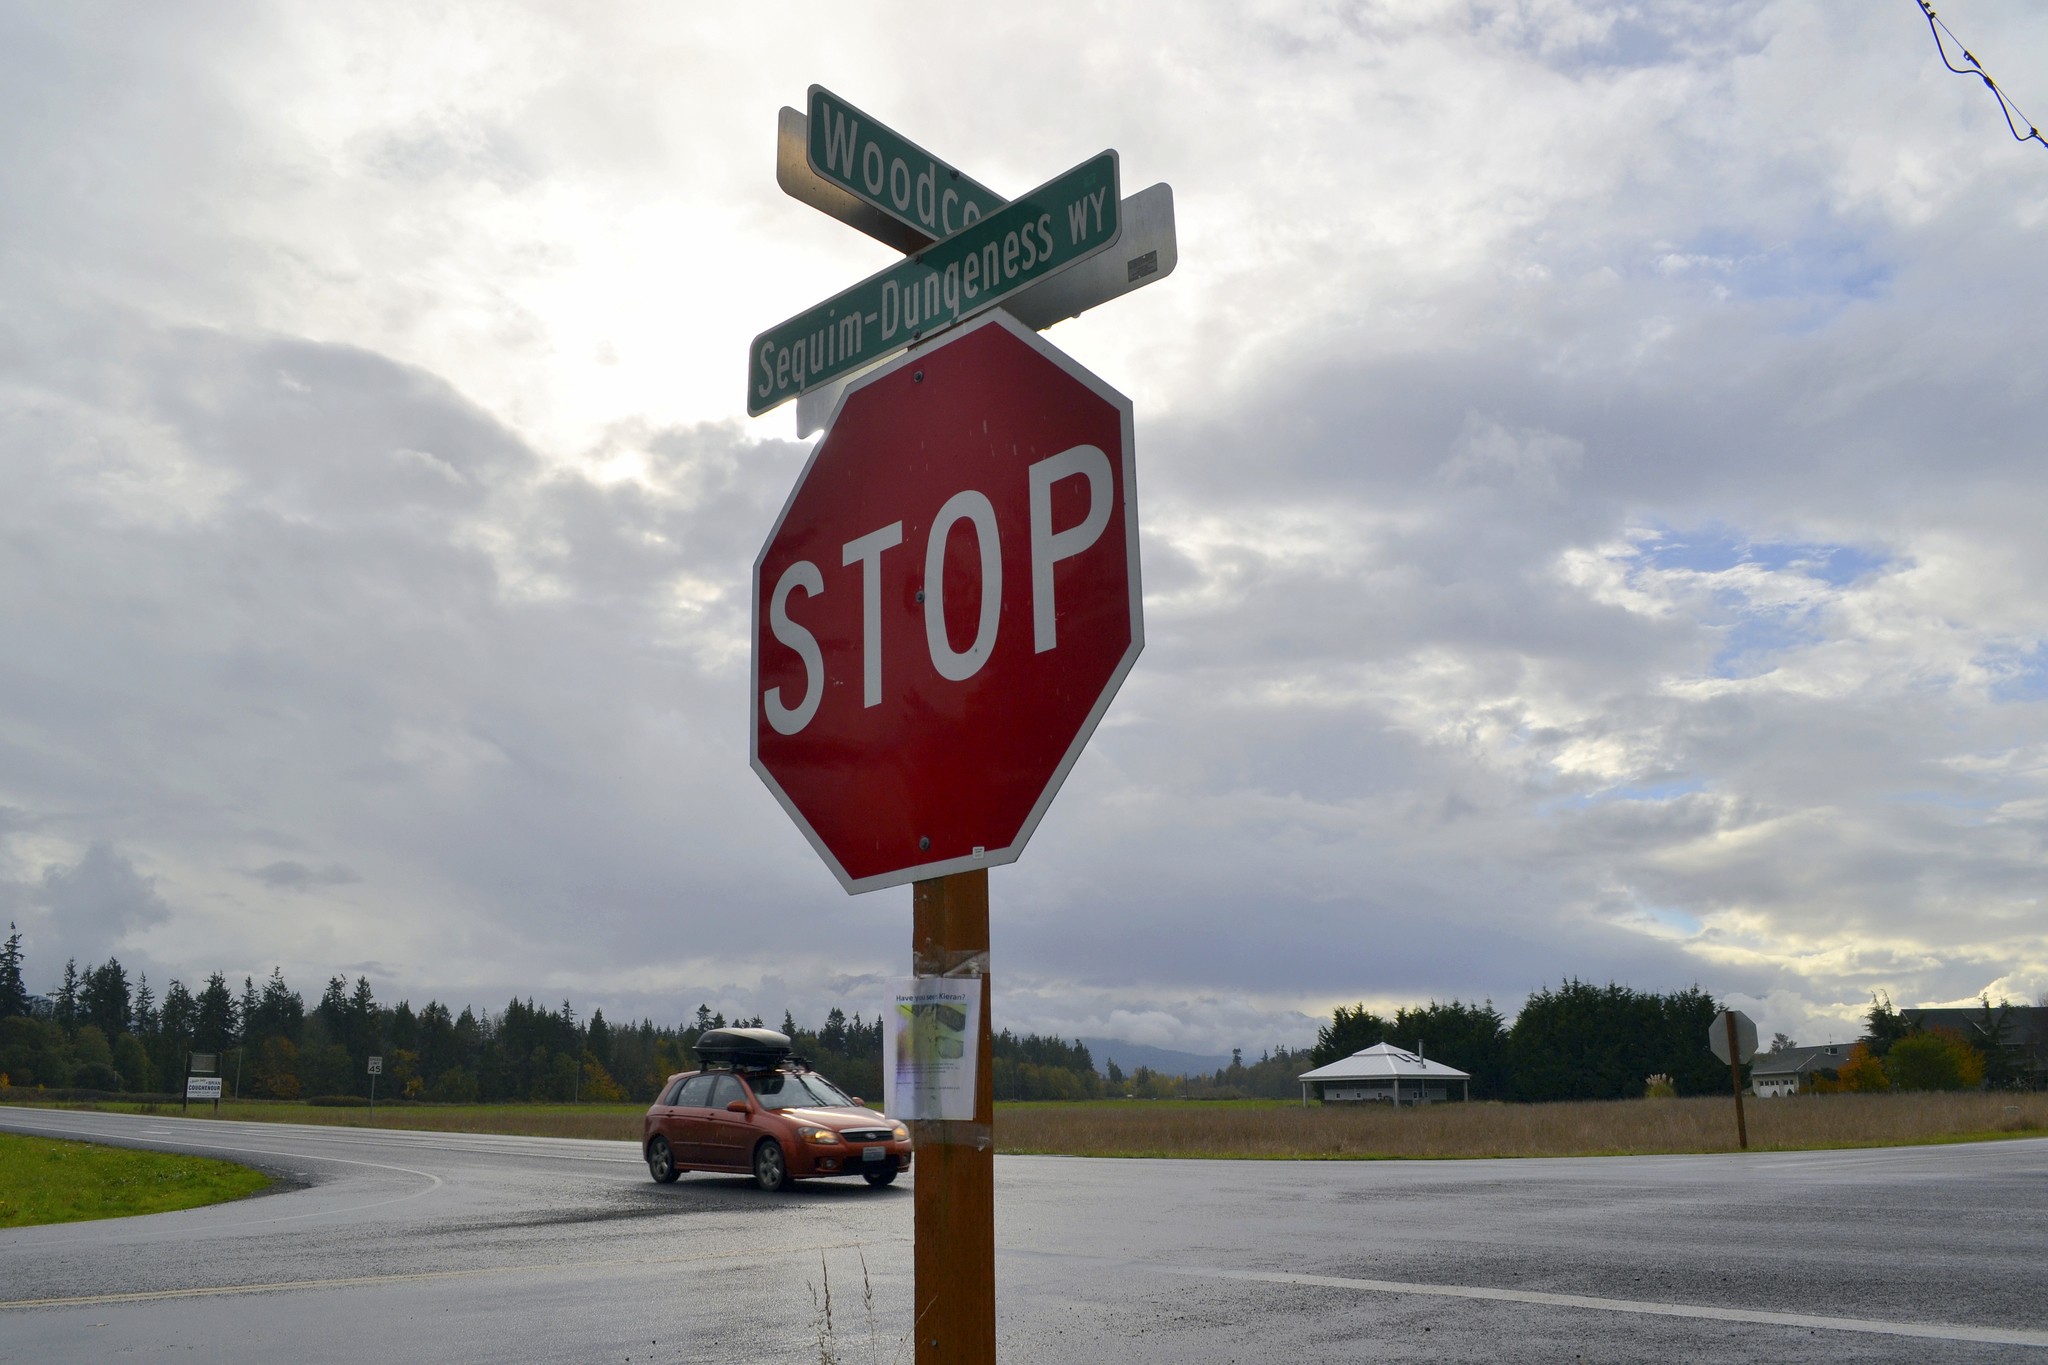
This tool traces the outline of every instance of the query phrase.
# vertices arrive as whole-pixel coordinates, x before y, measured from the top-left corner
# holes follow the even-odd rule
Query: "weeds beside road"
[[[996,1137],[1000,1152],[1086,1156],[1257,1159],[1387,1159],[1545,1157],[1719,1152],[1736,1150],[1733,1103],[1727,1095],[1674,1099],[1517,1104],[1481,1103],[1395,1108],[1369,1104],[1302,1107],[1287,1101],[1112,1101],[997,1104]],[[1745,1102],[1751,1147],[1768,1150],[1908,1145],[2048,1134],[2048,1094],[1997,1092],[1812,1095]],[[635,1141],[640,1137],[642,1104],[408,1105],[378,1108],[376,1126],[420,1130]],[[369,1110],[269,1101],[223,1102],[221,1119],[368,1127]],[[111,1101],[70,1107],[177,1115],[178,1105],[133,1105]],[[211,1117],[210,1106],[193,1106],[193,1117]]]

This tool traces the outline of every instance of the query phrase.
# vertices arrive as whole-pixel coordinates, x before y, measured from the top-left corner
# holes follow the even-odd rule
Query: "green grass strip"
[[[122,1217],[190,1208],[246,1197],[270,1186],[270,1178],[254,1169],[215,1159],[0,1133],[0,1228]]]

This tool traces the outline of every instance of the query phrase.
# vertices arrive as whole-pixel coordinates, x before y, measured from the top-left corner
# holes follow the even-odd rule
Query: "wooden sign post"
[[[1757,1049],[1757,1031],[1754,1022],[1742,1011],[1729,1009],[1719,1012],[1708,1028],[1708,1045],[1715,1056],[1729,1064],[1735,1103],[1739,1147],[1747,1151],[1746,1119],[1744,1112],[1741,1067],[1755,1056]]]
[[[1744,1111],[1741,1074],[1740,1049],[1734,1011],[1724,1012],[1728,1051],[1730,1055],[1731,1080],[1734,1096],[1740,1150],[1747,1150],[1746,1120]]]
[[[785,109],[778,123],[777,179],[792,196],[907,253],[905,259],[756,337],[748,356],[748,413],[807,397],[832,415],[754,564],[751,764],[849,894],[913,884],[913,1022],[927,986],[977,1001],[975,1038],[929,1061],[953,1078],[936,1112],[973,1117],[913,1118],[915,1362],[919,1365],[990,1365],[995,1355],[992,1066],[988,868],[1015,861],[1144,646],[1131,401],[1037,336],[1037,330],[1167,275],[1177,259],[1170,188],[1159,184],[1124,202],[1113,150],[1009,203],[818,86],[805,113]],[[971,1044],[975,1065],[971,1109],[959,1075]]]
[[[989,916],[988,873],[983,869],[913,882],[913,971],[916,976],[981,976],[983,1008],[979,1010],[974,1115],[972,1122],[921,1120],[913,1122],[914,1222],[914,1360],[917,1365],[988,1365],[995,1360],[993,1185],[992,1039],[988,987]]]

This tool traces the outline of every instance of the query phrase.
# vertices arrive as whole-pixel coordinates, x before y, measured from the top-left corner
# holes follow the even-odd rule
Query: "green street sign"
[[[749,353],[748,412],[755,417],[815,386],[866,365],[1000,303],[1004,299],[1111,246],[1121,233],[1117,153],[1108,150],[902,261],[756,336]]]
[[[820,86],[809,86],[806,157],[812,172],[930,239],[943,239],[1004,206],[1002,198]]]

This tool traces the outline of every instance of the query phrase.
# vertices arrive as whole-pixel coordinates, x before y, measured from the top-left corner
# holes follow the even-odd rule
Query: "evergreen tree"
[[[1866,1043],[1872,1055],[1881,1059],[1887,1055],[1893,1044],[1909,1036],[1913,1031],[1911,1025],[1902,1018],[1892,1004],[1887,993],[1881,991],[1872,993],[1872,1004],[1866,1015],[1867,1030],[1862,1040]]]
[[[253,1023],[259,1017],[260,997],[251,976],[245,975],[244,984],[238,1005],[238,1018],[241,1030],[239,1041],[245,1048],[256,1041],[253,1036]]]
[[[299,995],[288,987],[278,967],[274,966],[270,976],[259,994],[254,1018],[244,1018],[244,1034],[253,1047],[270,1037],[280,1037],[292,1043],[295,1050],[302,1034],[305,1011],[303,1002]]]
[[[114,1040],[112,1051],[113,1067],[122,1079],[122,1088],[127,1091],[148,1091],[155,1088],[154,1068],[143,1044],[133,1033],[123,1033]]]
[[[460,1066],[462,1060],[457,1045],[454,1020],[446,1006],[431,999],[419,1014],[417,1048],[420,1058],[420,1069],[430,1087],[444,1074]]]
[[[134,1033],[145,1038],[153,1036],[158,1032],[158,1018],[155,999],[144,972],[139,975],[132,1008]]]
[[[348,1004],[348,988],[343,978],[337,975],[330,978],[318,1004],[314,1008],[313,1015],[325,1028],[328,1042],[344,1042],[347,1038]]]
[[[87,969],[80,980],[77,998],[77,1015],[80,1022],[92,1024],[110,1041],[129,1029],[131,1006],[130,990],[125,971],[117,959],[110,957],[105,963]]]
[[[1727,1072],[1707,1049],[1707,1030],[1719,1009],[1714,999],[1696,986],[1667,996],[1642,992],[1613,983],[1600,988],[1572,978],[1556,989],[1541,989],[1529,998],[1508,1035],[1511,1097],[1531,1101],[1623,1098],[1641,1095],[1649,1074],[1668,1074],[1681,1094],[1706,1093],[1727,1085]]]
[[[2012,1045],[2008,1037],[2012,1007],[2004,998],[1994,1008],[1986,992],[1980,994],[1981,1014],[1972,1021],[1965,1037],[1982,1059],[1984,1083],[1990,1089],[2018,1088],[2025,1070],[2019,1049]]]
[[[843,1010],[835,1006],[828,1012],[825,1023],[818,1036],[822,1049],[829,1052],[842,1054],[846,1051],[847,1037],[847,1019]]]
[[[193,1031],[192,1050],[219,1054],[232,1046],[238,1035],[235,1000],[228,987],[222,974],[216,971],[210,975],[206,985],[196,998],[196,1015]]]
[[[60,985],[55,997],[55,1009],[54,1016],[57,1023],[68,1031],[78,1023],[78,1001],[80,990],[80,981],[75,959],[67,959]]]
[[[1508,1033],[1503,1019],[1490,1001],[1471,1006],[1454,999],[1446,1005],[1434,1001],[1421,1008],[1402,1008],[1396,1012],[1390,1036],[1398,1045],[1422,1051],[1424,1055],[1466,1072],[1471,1076],[1470,1092],[1473,1099],[1496,1099],[1506,1097]]]
[[[419,1021],[406,999],[402,1000],[385,1015],[384,1036],[393,1048],[417,1054],[419,1050]]]
[[[346,1044],[359,1063],[382,1048],[380,1035],[378,1014],[372,990],[366,977],[360,976],[348,1000]]]
[[[1346,1058],[1361,1050],[1387,1040],[1388,1027],[1385,1020],[1360,1003],[1352,1007],[1337,1006],[1333,1012],[1332,1023],[1319,1031],[1318,1039],[1310,1054],[1313,1064],[1318,1067]]]
[[[22,969],[23,957],[20,930],[10,921],[10,933],[4,947],[0,949],[0,1018],[27,1016],[30,1012],[29,996]]]
[[[167,986],[159,1016],[159,1034],[178,1048],[188,1046],[197,1026],[197,1003],[179,979],[173,978]]]
[[[10,934],[0,954],[0,1018],[18,1017],[29,1015],[29,1001],[22,970],[21,932],[10,921]]]

